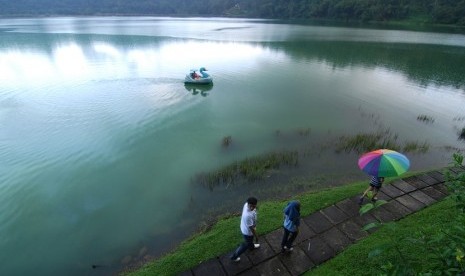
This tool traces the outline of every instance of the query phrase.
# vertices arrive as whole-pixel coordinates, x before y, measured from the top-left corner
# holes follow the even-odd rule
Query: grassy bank
[[[448,229],[453,225],[454,217],[458,214],[453,199],[447,198],[446,199],[419,212],[411,215],[395,223],[395,228],[384,226],[376,232],[356,244],[351,246],[340,254],[322,265],[306,273],[305,275],[382,275],[381,267],[390,261],[405,262],[408,258],[410,263],[415,265],[412,269],[425,272],[433,268],[435,263],[429,258],[425,258],[431,251],[420,243],[413,243],[406,240],[419,234],[421,229],[422,235],[432,236],[435,234]],[[397,244],[399,250],[404,253],[400,256],[397,251],[393,249],[388,251],[382,256],[367,257],[373,250],[386,242],[390,244]]]
[[[225,217],[221,219],[207,231],[197,234],[188,240],[184,242],[174,251],[158,259],[153,261],[134,271],[125,272],[125,274],[134,275],[175,275],[196,266],[201,262],[228,252],[232,252],[239,243],[243,241],[238,229],[241,217],[235,216],[233,217]],[[367,186],[367,181],[348,184],[344,186],[307,193],[302,194],[293,198],[301,201],[302,205],[301,216],[306,216],[320,209],[324,208],[344,199],[361,193]],[[283,201],[277,201],[259,202],[258,211],[258,217],[259,221],[257,229],[260,235],[266,234],[281,227],[282,219],[282,211],[288,200]],[[390,179],[387,181],[392,181],[396,179]]]

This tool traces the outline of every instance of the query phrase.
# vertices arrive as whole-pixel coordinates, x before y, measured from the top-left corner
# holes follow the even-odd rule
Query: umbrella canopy
[[[386,149],[380,149],[366,153],[359,158],[358,163],[359,168],[363,171],[369,175],[380,177],[387,177],[398,176],[404,173],[408,170],[410,166],[410,162],[406,156],[398,152],[392,150]]]

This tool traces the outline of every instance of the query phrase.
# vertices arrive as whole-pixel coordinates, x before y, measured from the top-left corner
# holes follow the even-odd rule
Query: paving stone
[[[264,239],[268,242],[275,254],[281,253],[281,244],[284,230],[281,228],[279,229],[274,231],[266,235],[265,235]],[[301,222],[298,235],[294,243],[296,245],[315,236],[316,234],[315,232],[306,225],[304,221],[301,221]]]
[[[334,227],[321,234],[322,239],[338,253],[342,251],[352,243],[352,241],[341,231],[338,228]]]
[[[435,200],[439,200],[445,197],[446,195],[441,192],[433,187],[428,187],[421,190],[422,191],[429,196],[435,199]]]
[[[242,255],[247,254],[253,265],[255,265],[269,258],[270,258],[276,254],[271,247],[267,242],[261,242],[260,244],[260,248],[246,251],[247,252]]]
[[[439,183],[444,182],[444,180],[440,181],[433,177],[428,174],[420,174],[422,175],[417,175],[417,178],[422,180],[424,182],[428,184],[428,186],[434,185]]]
[[[327,230],[333,226],[333,224],[320,212],[316,212],[303,219],[306,224],[316,233],[321,233]]]
[[[388,201],[392,199],[392,197],[391,197],[381,190],[380,190],[377,195],[376,198],[377,196],[378,200],[383,200]]]
[[[344,222],[337,226],[341,231],[345,233],[352,241],[357,241],[367,236],[368,234],[364,231],[361,230],[361,226],[356,223],[352,220],[349,220]]]
[[[392,198],[395,198],[400,196],[406,193],[392,185],[388,184],[389,185],[384,185],[381,189],[383,192]]]
[[[418,190],[411,193],[410,194],[412,197],[428,206],[436,202],[437,201],[433,198],[429,196],[423,192],[419,190]]]
[[[451,167],[450,170],[455,173],[458,174],[463,173],[461,172],[465,172],[465,167],[461,166],[460,167],[458,166],[453,166],[455,167]]]
[[[452,170],[450,169],[452,168],[444,168],[444,170],[442,172],[444,176],[446,182],[447,178],[447,177],[450,173],[451,176],[455,176],[458,174]]]
[[[223,265],[225,272],[226,270],[227,275],[235,275],[252,267],[252,263],[247,256],[246,252],[240,256],[241,260],[239,262],[235,262],[230,259],[231,253],[230,255],[229,253],[222,256],[220,256],[219,260],[222,265]]]
[[[304,252],[300,247],[294,247],[294,249],[292,252],[288,252],[279,255],[279,258],[284,265],[291,274],[292,275],[299,275],[309,270],[315,266],[315,265],[311,260]]]
[[[439,184],[431,186],[436,189],[442,193],[446,195],[450,194],[449,193],[449,191],[445,184]]]
[[[314,231],[302,220],[299,227],[299,232],[297,237],[295,241],[296,244],[298,244],[315,236],[316,235],[315,231]]]
[[[379,222],[378,221],[373,215],[369,213],[366,213],[360,216],[354,217],[353,218],[352,220],[356,223],[362,228],[368,224],[375,222]],[[370,230],[369,233],[371,233],[376,230]]]
[[[424,188],[430,185],[415,176],[413,176],[411,177],[405,178],[403,179],[404,181],[418,189]],[[435,183],[438,181],[434,181]]]
[[[389,211],[395,216],[394,220],[397,220],[402,218],[412,213],[413,211],[409,209],[397,201],[395,200],[393,200],[382,206],[382,208],[384,208]]]
[[[372,213],[380,222],[385,223],[393,221],[396,219],[396,215],[389,211],[388,209],[382,207],[385,205],[381,206],[380,207],[373,210]]]
[[[400,203],[405,206],[409,209],[413,211],[417,211],[425,207],[425,204],[415,199],[409,195],[404,195],[402,196],[397,198],[396,200]]]
[[[359,215],[359,211],[360,205],[359,207],[358,202],[359,196],[355,196],[357,197],[352,197],[336,203],[336,206],[340,209],[350,217],[357,216]]]
[[[302,244],[298,246],[310,257],[314,264],[318,265],[335,256],[335,252],[321,237],[317,236],[309,240],[311,241],[307,244]]]
[[[333,205],[321,210],[322,213],[335,225],[340,223],[348,219],[350,217],[342,211],[337,207],[334,205]]]
[[[408,183],[402,180],[397,180],[393,182],[392,181],[392,185],[401,190],[407,193],[412,191],[416,190],[416,188]]]
[[[238,274],[236,275],[245,276],[261,276],[258,270],[254,267],[253,267],[250,269],[245,271]]]
[[[205,276],[216,275],[220,276],[222,275],[226,276],[226,274],[223,270],[222,266],[217,258],[213,258],[202,263],[196,267],[192,269],[193,274],[196,276]],[[242,255],[241,258],[242,260]]]
[[[427,174],[435,179],[440,182],[444,182],[445,181],[445,177],[444,174],[439,171],[434,171],[427,173]]]
[[[260,275],[291,275],[287,270],[283,264],[281,262],[278,257],[275,257],[271,259],[258,265],[256,268]]]
[[[445,171],[449,173],[450,173],[451,176],[456,176],[463,172],[463,169],[459,167],[450,167],[452,168],[447,168]]]
[[[283,234],[283,228],[280,228],[264,236],[265,239],[271,247],[274,252],[276,253],[280,253],[281,251],[281,245]],[[303,224],[303,221],[300,223]]]

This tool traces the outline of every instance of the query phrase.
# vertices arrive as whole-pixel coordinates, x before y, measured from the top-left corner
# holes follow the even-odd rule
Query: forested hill
[[[145,15],[168,16],[219,16],[288,19],[327,19],[373,21],[411,20],[417,22],[465,25],[465,0],[0,0],[0,16],[78,15]]]

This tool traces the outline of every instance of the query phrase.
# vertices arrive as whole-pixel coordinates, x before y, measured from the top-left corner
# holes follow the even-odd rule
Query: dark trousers
[[[236,250],[232,256],[231,259],[235,259],[238,257],[248,249],[252,250],[253,248],[254,250],[253,236],[243,235],[244,239],[244,241]]]
[[[283,249],[285,245],[288,248],[292,247],[292,245],[298,234],[298,232],[292,232],[287,229],[283,227],[284,231],[283,237],[282,239],[281,246]]]

